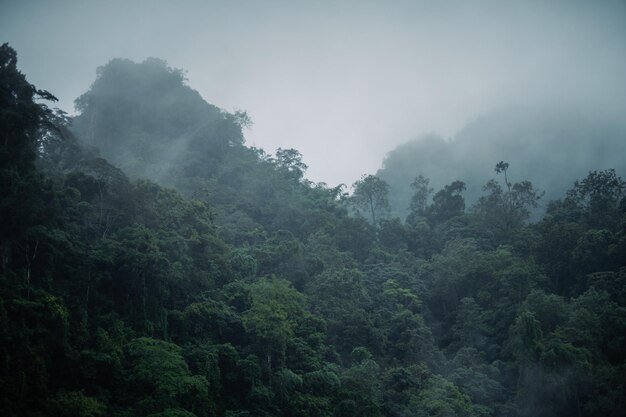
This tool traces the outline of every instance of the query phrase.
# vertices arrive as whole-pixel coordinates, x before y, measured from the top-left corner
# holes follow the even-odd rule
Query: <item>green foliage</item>
[[[455,324],[451,329],[460,342],[461,346],[474,347],[479,347],[484,344],[486,335],[489,331],[485,322],[484,314],[472,297],[466,297],[460,300],[460,304],[457,311],[457,316]]]
[[[245,327],[265,343],[278,346],[279,350],[283,349],[288,339],[293,333],[297,318],[303,311],[302,306],[303,300],[302,295],[292,288],[286,280],[274,278],[270,280],[266,279],[259,280],[250,286],[251,306],[242,316]]]
[[[414,180],[414,196],[408,221],[386,217],[386,201],[397,192],[377,176],[365,176],[355,183],[353,197],[346,197],[341,186],[332,188],[305,180],[302,155],[295,149],[277,149],[275,157],[243,145],[242,129],[251,123],[245,113],[228,114],[207,103],[185,84],[182,72],[152,58],[140,64],[115,59],[100,70],[93,86],[76,102],[80,112],[70,133],[68,117],[50,112],[33,99],[53,97],[30,86],[17,70],[14,51],[5,45],[0,50],[0,122],[7,140],[0,147],[0,414],[10,416],[241,416],[521,416],[620,416],[625,406],[626,296],[626,250],[624,184],[614,171],[593,171],[561,199],[550,204],[545,217],[533,225],[529,217],[539,195],[529,182],[509,182],[509,163],[498,162],[495,173],[504,174],[503,186],[492,180],[472,212],[465,212],[465,185],[450,168],[432,183],[444,187],[431,198],[430,181],[421,175]],[[126,173],[84,148],[81,141],[95,145]],[[430,144],[446,155],[451,148],[435,139]],[[372,221],[354,215],[354,207],[366,212]],[[435,164],[439,155],[425,153]]]
[[[510,183],[506,175],[509,163],[499,162],[496,167],[496,172],[505,174],[506,191],[494,180],[490,180],[483,189],[489,194],[478,199],[474,209],[485,229],[491,234],[493,242],[497,244],[510,243],[529,218],[531,213],[531,209],[536,208],[543,194],[537,192],[530,181]]]
[[[341,392],[340,397],[344,399],[339,405],[339,414],[344,415],[367,416],[377,416],[381,414],[380,405],[380,391],[378,375],[380,367],[374,360],[370,359],[367,350],[360,348],[354,350],[355,362],[342,376],[341,381]]]
[[[624,231],[622,227],[624,219],[624,181],[612,170],[590,172],[586,178],[581,181],[576,181],[563,200],[552,201],[547,210],[547,215],[539,225],[542,239],[536,250],[537,257],[544,266],[552,282],[552,290],[560,294],[575,295],[582,293],[586,288],[586,274],[616,270],[623,266],[624,253]]]
[[[584,180],[574,182],[573,188],[568,191],[565,199],[564,204],[572,209],[580,212],[583,216],[585,222],[590,228],[599,229],[605,227],[615,226],[624,207],[619,207],[625,196],[626,184],[616,173],[614,169],[610,169],[603,171],[591,171]]]
[[[85,396],[82,391],[73,391],[71,392],[62,392],[56,395],[50,402],[49,408],[52,415],[60,417],[64,416],[71,417],[97,417],[106,415],[106,407],[96,399],[91,397]]]
[[[388,184],[376,176],[370,175],[363,175],[360,180],[354,183],[352,187],[354,191],[351,200],[357,210],[361,209],[369,213],[371,217],[371,223],[375,228],[377,225],[377,218],[379,219],[385,215],[389,209],[388,196],[389,188]]]
[[[208,409],[208,382],[204,376],[192,376],[182,354],[182,349],[177,345],[162,341],[148,338],[139,338],[130,342],[125,348],[125,392],[124,396],[131,406],[143,414],[150,414],[172,407],[179,406],[184,409],[195,411],[198,416],[206,415]]]
[[[425,217],[428,204],[429,196],[433,191],[433,189],[429,187],[430,180],[422,175],[418,175],[411,184],[411,188],[415,191],[411,199],[410,208],[410,213],[407,219],[407,223],[412,224],[416,224],[420,217]]]
[[[614,168],[623,178],[626,174],[626,162],[622,156],[626,151],[623,124],[616,120],[610,121],[599,114],[584,113],[571,108],[550,105],[536,106],[511,106],[493,110],[470,122],[451,137],[442,137],[432,134],[427,134],[400,145],[386,154],[381,167],[376,174],[390,185],[389,199],[393,215],[404,218],[410,213],[409,209],[414,190],[410,184],[419,175],[430,179],[430,186],[437,190],[458,179],[463,180],[468,187],[464,195],[469,208],[482,196],[482,187],[492,176],[494,163],[503,160],[508,162],[515,173],[507,179],[515,183],[514,177],[529,180],[535,188],[546,192],[545,201],[561,198],[574,181],[585,177],[589,171]],[[543,210],[534,209],[533,218],[537,220]]]
[[[432,224],[439,224],[451,219],[462,214],[465,208],[465,202],[461,194],[466,188],[465,184],[461,181],[455,181],[450,184],[445,186],[442,190],[438,191],[433,197],[433,201],[432,205],[428,207],[426,214],[428,221]]]
[[[460,392],[456,386],[439,376],[433,375],[429,379],[425,387],[413,398],[409,399],[409,407],[416,417],[435,416],[439,417],[448,416],[472,416],[476,415],[468,397]]]
[[[0,47],[0,103],[0,131],[2,131],[3,139],[0,143],[0,165],[3,173],[3,177],[8,174],[7,170],[13,170],[17,174],[25,175],[32,170],[36,155],[40,129],[50,126],[49,121],[51,114],[45,105],[39,104],[34,100],[41,99],[56,102],[56,98],[46,91],[39,90],[27,81],[25,77],[17,68],[17,53],[5,42]],[[3,198],[6,184],[3,180],[2,196]]]
[[[286,171],[288,176],[292,176],[296,180],[300,180],[303,176],[308,166],[302,162],[302,156],[299,151],[292,149],[286,149],[278,148],[276,152],[276,162],[279,169]]]

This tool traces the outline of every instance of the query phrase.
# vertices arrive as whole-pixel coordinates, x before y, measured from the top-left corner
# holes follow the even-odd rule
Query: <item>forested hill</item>
[[[434,134],[424,136],[404,144],[389,152],[377,175],[390,184],[390,202],[394,213],[403,218],[408,214],[413,191],[410,186],[415,177],[421,175],[431,180],[431,186],[437,190],[454,181],[461,180],[466,186],[465,196],[469,206],[477,201],[482,194],[485,183],[496,175],[491,167],[498,161],[508,161],[512,163],[510,175],[513,180],[530,180],[537,190],[545,191],[545,202],[563,197],[573,182],[593,170],[615,169],[619,175],[626,175],[626,124],[611,119],[588,114],[572,107],[525,107],[520,106],[499,109],[486,114],[467,125],[447,141]]]
[[[417,181],[407,222],[385,216],[388,185],[369,175],[356,182],[353,196],[346,197],[341,189],[307,182],[302,157],[295,149],[278,150],[273,157],[244,145],[242,130],[250,121],[244,113],[230,114],[208,104],[185,83],[182,73],[153,58],[141,63],[115,59],[100,69],[92,88],[77,100],[80,113],[73,121],[41,104],[55,100],[50,93],[34,88],[17,69],[16,52],[5,44],[0,54],[0,416],[229,417],[258,416],[310,417],[447,416],[621,416],[626,408],[624,353],[626,349],[626,184],[611,170],[592,171],[570,185],[566,196],[549,204],[546,217],[534,225],[526,221],[539,196],[530,182],[500,179],[512,169],[504,162],[498,164],[499,178],[489,183],[473,211],[466,211],[462,184],[454,182],[435,194],[431,203],[427,181]]]
[[[245,112],[229,113],[205,102],[198,93],[186,85],[181,71],[170,68],[162,60],[150,59],[140,63],[117,59],[98,69],[98,75],[90,90],[77,99],[77,107],[81,112],[72,123],[71,129],[82,142],[97,149],[103,157],[135,179],[148,179],[161,185],[175,188],[185,196],[208,201],[219,214],[216,219],[226,236],[238,243],[254,242],[267,231],[288,230],[303,239],[314,232],[319,232],[327,228],[325,217],[332,215],[339,189],[329,189],[324,185],[304,185],[303,176],[307,167],[298,151],[293,149],[278,149],[273,157],[262,150],[244,146],[243,129],[252,123]]]
[[[183,175],[188,176],[193,157],[199,155],[207,165],[201,174],[213,173],[229,147],[241,146],[243,139],[240,124],[247,121],[244,113],[233,115],[205,102],[196,91],[185,85],[182,71],[169,68],[164,61],[152,58],[139,63],[116,58],[98,70],[96,79],[89,91],[76,100],[76,107],[80,114],[73,122],[72,128],[83,142],[97,148],[103,157],[126,172],[132,178],[148,178],[161,183],[172,182],[172,177]]]

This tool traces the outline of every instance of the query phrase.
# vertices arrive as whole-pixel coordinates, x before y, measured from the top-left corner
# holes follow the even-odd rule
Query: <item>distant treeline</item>
[[[536,188],[546,193],[538,209],[534,211],[533,219],[541,218],[550,200],[562,198],[573,182],[587,175],[589,171],[615,169],[618,175],[626,176],[626,126],[624,122],[590,115],[573,108],[542,107],[510,107],[491,112],[470,123],[448,141],[434,134],[426,135],[397,147],[387,155],[377,175],[390,184],[390,201],[393,213],[403,218],[408,215],[413,192],[409,184],[420,175],[431,179],[433,188],[439,189],[456,180],[463,180],[467,187],[465,197],[470,207],[483,195],[483,186],[496,175],[490,167],[500,160],[511,162],[511,180],[530,180]]]

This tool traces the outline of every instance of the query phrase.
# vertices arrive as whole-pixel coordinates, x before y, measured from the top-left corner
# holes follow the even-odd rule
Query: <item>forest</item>
[[[188,85],[183,72],[154,57],[139,63],[116,58],[99,68],[94,83],[76,102],[76,117],[53,109],[54,93],[34,87],[18,69],[16,51],[6,43],[0,47],[0,415],[70,417],[282,417],[623,416],[626,405],[626,184],[614,167],[594,167],[549,195],[522,176],[515,155],[474,165],[471,178],[430,178],[419,173],[402,185],[408,194],[394,199],[398,188],[382,174],[398,169],[391,153],[380,175],[365,174],[349,187],[310,182],[300,151],[280,148],[273,155],[245,143],[244,132],[253,122],[244,111],[228,112],[208,103]],[[467,201],[464,193],[475,178],[487,178]],[[604,135],[623,147],[624,136]],[[559,168],[552,173],[561,185]]]

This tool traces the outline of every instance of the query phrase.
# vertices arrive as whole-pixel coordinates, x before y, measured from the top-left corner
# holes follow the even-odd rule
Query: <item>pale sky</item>
[[[73,100],[88,89],[95,78],[96,68],[117,57],[141,61],[150,56],[165,59],[171,67],[186,69],[189,84],[209,102],[228,111],[246,109],[255,124],[246,134],[247,144],[263,148],[270,154],[278,147],[299,149],[309,167],[307,178],[333,185],[354,182],[362,173],[375,173],[386,153],[399,144],[429,131],[448,137],[480,114],[504,105],[542,103],[578,105],[613,117],[626,114],[626,1],[314,1],[230,1],[0,0],[0,42],[7,42],[18,51],[19,66],[31,83],[58,96],[60,108],[73,113]]]

